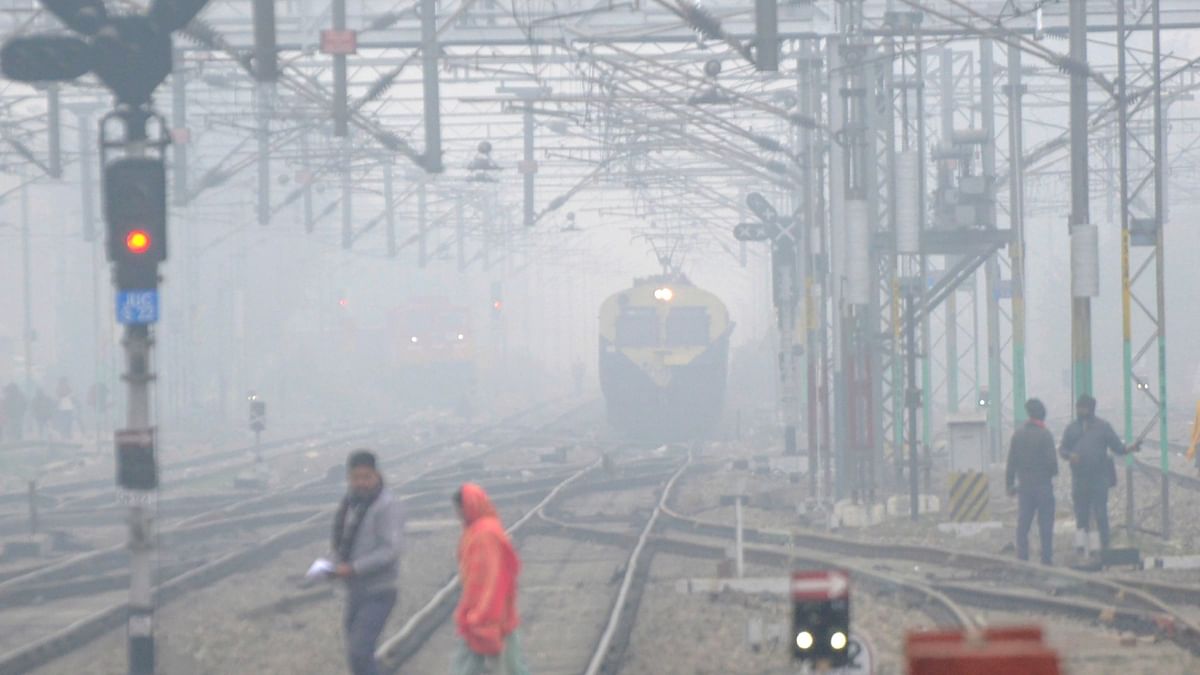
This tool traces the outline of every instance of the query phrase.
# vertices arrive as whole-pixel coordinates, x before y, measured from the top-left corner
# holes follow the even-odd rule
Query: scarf
[[[367,511],[381,493],[383,488],[382,483],[370,493],[361,497],[351,494],[346,495],[341,502],[334,523],[332,543],[339,562],[350,562],[354,544],[360,527]]]

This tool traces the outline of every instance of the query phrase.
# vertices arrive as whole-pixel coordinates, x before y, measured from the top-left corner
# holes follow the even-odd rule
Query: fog
[[[617,89],[612,110],[565,103],[536,121],[538,171],[535,226],[521,223],[520,117],[496,91],[523,78],[488,75],[504,54],[494,50],[482,66],[454,56],[443,87],[445,175],[429,177],[405,158],[383,157],[360,130],[352,134],[350,248],[344,248],[341,194],[347,184],[329,164],[342,147],[320,109],[296,104],[284,89],[272,94],[221,62],[182,61],[187,97],[187,183],[171,189],[170,260],[163,268],[163,318],[156,328],[158,385],[155,399],[163,426],[241,425],[247,392],[256,391],[271,401],[274,419],[345,421],[388,414],[417,383],[382,371],[389,311],[422,298],[466,309],[481,373],[476,406],[488,406],[490,397],[568,390],[577,363],[596,381],[597,310],[603,298],[666,266],[719,295],[733,311],[735,350],[750,345],[765,362],[776,341],[767,246],[734,241],[731,228],[745,218],[744,195],[759,190],[783,210],[800,198],[737,161],[725,161],[703,146],[728,125],[790,142],[788,126],[760,115],[702,114],[691,119]],[[57,181],[10,152],[0,184],[0,381],[52,389],[65,377],[79,394],[98,381],[119,394],[120,347],[97,195],[93,194],[91,223],[84,223],[80,161],[96,162],[92,149],[97,112],[104,105],[93,85],[64,92],[80,112],[62,116],[64,177]],[[1064,148],[1029,170],[1026,191],[1028,392],[1046,399],[1054,415],[1065,413],[1070,395],[1068,176]],[[1189,309],[1196,285],[1189,258],[1200,244],[1187,216],[1195,207],[1194,101],[1184,98],[1169,106],[1166,287],[1169,399],[1176,410],[1189,410],[1200,391],[1199,318]],[[1111,124],[1096,132],[1091,152],[1093,221],[1101,228],[1101,294],[1092,302],[1095,386],[1104,411],[1116,411],[1121,395],[1119,206],[1116,202]],[[1066,78],[1041,68],[1027,79],[1026,148],[1034,148],[1066,132]],[[984,298],[981,275],[958,296],[971,315],[965,318],[963,392],[977,390],[986,374],[986,351],[971,342],[971,321],[983,340]],[[386,121],[407,120],[419,140],[419,76],[404,75],[373,114]],[[273,142],[265,165],[255,150],[256,106],[269,100],[274,131],[307,119],[303,150],[288,137]],[[389,255],[382,215],[385,165],[396,195],[394,256]],[[498,169],[479,182],[469,168],[481,141],[491,141]],[[955,113],[959,125],[978,125],[977,82],[956,93],[967,102]],[[26,88],[13,113],[34,119],[45,112],[45,97]],[[1165,39],[1173,64],[1200,51],[1194,40],[1172,34]],[[176,79],[170,77],[155,100],[168,120],[182,115],[171,95]],[[595,82],[567,78],[555,84],[563,99],[588,92]],[[428,190],[428,235],[420,241],[415,191]],[[749,398],[772,408],[773,382],[758,377]],[[1006,172],[1003,104],[998,104],[997,140],[1001,174]],[[1093,60],[1112,62],[1111,34],[1094,40]],[[997,193],[997,222],[1007,227],[1007,186]],[[365,91],[373,80],[365,71],[351,79],[351,94]],[[47,153],[45,134],[31,133],[25,144],[37,153]],[[939,101],[933,93],[926,102],[930,129],[936,128]],[[757,95],[769,99],[788,83],[771,80]],[[265,198],[273,211],[267,225],[258,223],[259,202]],[[1134,369],[1153,381],[1152,352]],[[256,174],[264,169],[271,194],[261,195]],[[171,155],[173,184],[181,185],[176,155]],[[23,258],[23,224],[28,223],[28,265]],[[946,405],[944,392],[930,392],[940,410]],[[1011,335],[1003,329],[1004,354],[1010,353]],[[1135,329],[1135,351],[1148,335]],[[977,57],[977,45],[954,46]],[[759,86],[743,68],[735,76]],[[500,288],[503,309],[491,307]],[[700,83],[697,65],[686,76]],[[1093,102],[1105,96],[1093,86]]]

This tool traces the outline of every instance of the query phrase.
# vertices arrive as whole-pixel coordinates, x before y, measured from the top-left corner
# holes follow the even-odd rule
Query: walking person
[[[453,659],[452,675],[528,675],[516,631],[519,621],[516,604],[520,562],[513,546],[492,504],[482,487],[466,482],[454,496],[454,502],[463,525],[458,551],[459,573],[462,589],[455,615],[458,634],[463,638]]]
[[[1019,559],[1029,561],[1029,534],[1033,521],[1037,520],[1040,543],[1040,558],[1043,565],[1052,565],[1053,534],[1055,503],[1053,480],[1058,473],[1054,437],[1045,425],[1046,407],[1039,399],[1033,398],[1024,403],[1028,418],[1023,427],[1014,432],[1011,440],[1006,469],[1006,485],[1008,494],[1018,496],[1018,520],[1016,534],[1016,546]]]
[[[10,383],[4,389],[4,397],[3,402],[6,421],[5,426],[7,440],[19,441],[23,439],[26,412],[28,405],[27,398],[16,383]],[[5,440],[0,437],[0,441]]]
[[[55,423],[59,436],[65,439],[70,439],[73,435],[73,430],[75,422],[75,403],[72,389],[67,378],[61,377],[58,383],[56,392],[57,398],[57,403],[55,417]]]
[[[69,394],[60,398],[57,405],[56,418],[58,433],[63,439],[69,439],[73,437],[76,420],[75,414],[76,410],[74,400]]]
[[[1109,547],[1110,535],[1108,515],[1108,492],[1116,483],[1116,467],[1108,451],[1121,456],[1140,449],[1140,442],[1127,447],[1108,422],[1095,416],[1096,399],[1086,394],[1079,397],[1076,404],[1076,418],[1063,433],[1060,455],[1070,463],[1072,478],[1072,496],[1077,528],[1075,546],[1077,552],[1098,555]]]
[[[56,408],[54,400],[49,397],[39,386],[36,390],[32,400],[32,412],[38,431],[39,438],[43,440],[47,438],[47,431],[55,414]]]
[[[356,450],[349,456],[347,467],[349,489],[338,509],[333,528],[334,576],[345,581],[347,591],[344,624],[349,664],[353,675],[377,675],[379,671],[375,658],[376,645],[396,602],[400,552],[404,523],[399,504],[385,487],[373,453],[367,450]]]

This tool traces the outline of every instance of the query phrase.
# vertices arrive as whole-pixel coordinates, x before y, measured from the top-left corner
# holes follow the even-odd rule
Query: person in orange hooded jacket
[[[459,574],[462,590],[455,615],[458,632],[463,640],[454,658],[453,673],[457,675],[474,675],[484,673],[511,675],[528,675],[516,633],[519,620],[516,606],[517,580],[520,569],[520,561],[495,509],[483,488],[473,483],[465,483],[453,497],[464,527],[458,549]]]

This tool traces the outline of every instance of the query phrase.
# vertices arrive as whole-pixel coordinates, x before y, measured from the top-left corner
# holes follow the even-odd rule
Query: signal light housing
[[[839,668],[849,665],[853,660],[850,647],[850,602],[848,577],[843,571],[794,572],[792,582],[792,656],[795,661],[816,664],[822,664],[826,667]]]
[[[107,227],[107,250],[109,260],[114,263],[114,274],[117,288],[124,291],[156,289],[158,282],[157,264],[167,259],[166,236],[167,211],[165,167],[162,159],[145,157],[125,157],[112,162],[104,168],[103,183],[104,210]]]
[[[104,210],[108,228],[108,251],[110,262],[143,259],[157,263],[167,259],[166,228],[167,215],[165,166],[162,159],[143,157],[126,157],[114,161],[105,167],[103,181]]]
[[[266,429],[266,402],[252,395],[249,402],[249,425],[251,430],[259,434]]]

